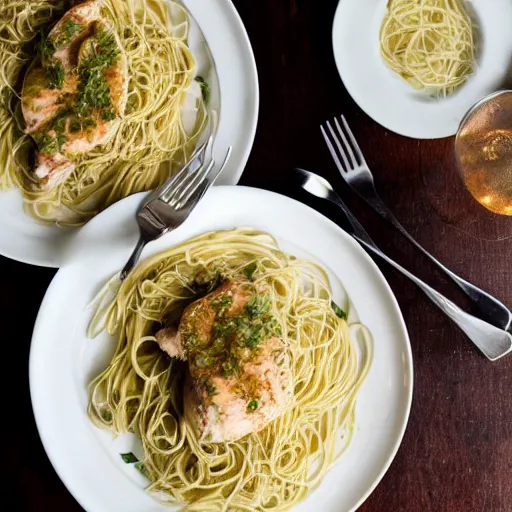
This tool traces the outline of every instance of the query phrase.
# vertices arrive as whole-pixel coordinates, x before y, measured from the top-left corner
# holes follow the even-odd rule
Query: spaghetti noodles
[[[428,89],[445,94],[451,93],[464,84],[475,67],[475,47],[473,37],[473,26],[470,18],[463,5],[462,0],[389,0],[386,14],[381,27],[380,38],[381,54],[387,65],[417,89]]]
[[[371,344],[366,337],[354,337],[340,309],[332,306],[330,285],[325,271],[314,263],[297,259],[282,252],[272,236],[247,228],[201,235],[152,257],[140,264],[121,285],[107,315],[100,309],[90,325],[95,330],[98,319],[104,318],[107,331],[117,337],[117,348],[108,368],[92,382],[89,415],[97,426],[119,433],[134,432],[141,438],[144,452],[143,466],[138,466],[151,481],[148,491],[161,501],[184,504],[187,511],[245,511],[286,510],[303,499],[318,485],[325,474],[350,443],[354,431],[356,395],[367,374],[371,360]],[[224,279],[239,279],[249,267],[254,286],[271,296],[270,311],[281,327],[283,342],[288,349],[294,385],[293,402],[284,413],[265,428],[232,442],[212,443],[200,441],[183,414],[183,363],[168,357],[158,346],[155,334],[168,318],[177,318],[195,296],[195,283],[220,276]]]
[[[31,155],[34,151],[33,144],[20,128],[20,109],[21,71],[33,57],[34,41],[41,28],[48,33],[48,24],[76,3],[52,0],[36,0],[29,2],[14,0],[0,5],[0,90],[1,94],[0,115],[2,134],[0,145],[0,185],[5,187],[12,185],[21,187],[28,210],[39,220],[69,225],[81,224],[111,204],[133,193],[152,189],[158,186],[187,159],[207,121],[206,108],[200,94],[197,95],[198,115],[192,130],[185,128],[182,116],[182,106],[194,83],[196,71],[195,61],[187,45],[189,24],[183,12],[176,4],[154,0],[100,0],[102,12],[113,28],[120,43],[120,50],[128,63],[128,101],[117,132],[109,142],[75,158],[76,168],[64,183],[50,189],[41,188],[32,170]]]

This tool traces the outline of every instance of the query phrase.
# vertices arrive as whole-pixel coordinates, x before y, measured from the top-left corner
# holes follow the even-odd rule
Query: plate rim
[[[209,192],[222,194],[226,190],[230,193],[250,193],[261,194],[270,198],[276,196],[282,200],[282,198],[307,212],[318,222],[323,223],[332,228],[344,239],[345,243],[351,244],[360,255],[374,269],[374,276],[386,290],[387,297],[394,312],[394,319],[400,329],[406,360],[404,364],[404,374],[408,374],[408,385],[404,386],[405,400],[404,414],[400,421],[400,426],[392,446],[390,446],[386,460],[375,479],[351,510],[356,510],[371,495],[391,466],[402,443],[410,418],[414,386],[414,369],[411,344],[406,324],[397,300],[389,284],[377,265],[355,240],[332,221],[309,206],[292,198],[273,192],[261,189],[243,186],[219,186]],[[84,506],[86,501],[82,499],[83,492],[75,492],[74,480],[61,470],[60,463],[54,455],[52,445],[46,437],[46,430],[42,405],[37,399],[36,374],[40,371],[37,366],[35,347],[41,344],[44,334],[42,327],[47,308],[51,308],[51,299],[64,271],[75,262],[71,261],[69,265],[64,265],[56,274],[52,280],[45,294],[38,312],[32,335],[29,358],[29,385],[31,401],[36,425],[40,438],[46,453],[54,469],[69,492],[80,504],[87,511],[96,510]],[[113,208],[131,198],[127,198],[110,207]],[[143,197],[146,193],[140,193],[135,195]]]
[[[243,75],[246,82],[250,84],[251,94],[243,96],[249,115],[245,117],[244,126],[249,128],[245,132],[243,148],[240,154],[238,164],[230,175],[225,174],[217,180],[224,185],[236,185],[240,180],[253,148],[259,119],[260,99],[260,91],[258,70],[254,53],[247,31],[239,13],[231,0],[215,0],[218,10],[226,9],[231,19],[227,21],[232,27],[232,34],[236,33],[236,51],[242,52],[244,56],[244,62],[250,72]],[[46,254],[42,257],[38,257],[38,252],[31,252],[7,245],[7,247],[0,246],[0,256],[22,263],[45,268],[59,268],[63,263],[58,250],[50,255]],[[198,24],[208,45],[211,49],[213,37],[224,39],[225,35],[216,30],[210,30],[197,20],[204,16],[196,14],[199,9],[199,0],[177,0],[182,2]],[[26,238],[32,238],[40,240],[36,245],[41,245],[41,241],[53,237],[59,247],[69,242],[55,233],[59,230],[67,230],[71,233],[67,237],[72,238],[74,233],[79,232],[81,228],[59,228],[39,222],[34,219],[32,221],[39,224],[42,230],[49,229],[48,236],[44,236],[41,232]],[[16,187],[0,191],[0,202],[2,197],[13,196],[12,200],[19,201],[20,192]],[[217,64],[218,58],[212,51],[212,57],[220,83],[224,77],[229,76],[229,70],[224,68],[221,70]],[[223,105],[230,103],[223,97],[222,88],[220,92],[221,124],[222,128],[222,117]],[[190,1],[195,2],[194,6],[190,8]],[[231,47],[227,43],[225,47]],[[26,212],[22,214],[29,216]],[[204,18],[209,18],[205,14]]]

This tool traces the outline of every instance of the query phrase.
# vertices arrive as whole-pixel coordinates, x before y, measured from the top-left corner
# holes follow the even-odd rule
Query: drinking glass
[[[455,144],[455,149],[459,167],[466,187],[476,200],[486,208],[498,214],[512,216],[512,90],[502,90],[484,98],[471,108],[462,121],[457,134]]]

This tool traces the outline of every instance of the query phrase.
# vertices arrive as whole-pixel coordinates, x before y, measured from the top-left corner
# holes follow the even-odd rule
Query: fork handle
[[[486,322],[467,313],[461,309],[451,301],[397,263],[385,254],[377,247],[360,238],[356,235],[353,235],[355,239],[369,251],[381,258],[412,281],[429,297],[431,301],[453,321],[490,361],[494,361],[512,351],[512,335]]]
[[[147,241],[141,237],[140,237],[138,242],[128,261],[122,271],[120,276],[120,280],[123,281],[138,262],[140,258],[142,252],[144,248],[147,244]]]
[[[374,187],[370,187],[374,190],[367,190],[363,199],[380,215],[398,229],[403,236],[426,256],[457,284],[461,289],[470,299],[477,308],[479,312],[479,317],[497,327],[504,330],[510,329],[512,325],[512,312],[500,301],[488,293],[462,278],[449,269],[418,243],[409,233],[398,220],[387,206],[378,195]]]

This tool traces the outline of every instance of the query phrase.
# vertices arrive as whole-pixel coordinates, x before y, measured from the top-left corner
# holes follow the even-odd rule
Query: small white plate
[[[329,220],[303,204],[273,193],[244,187],[216,187],[209,192],[184,225],[146,248],[143,258],[197,235],[210,231],[245,226],[258,228],[275,235],[284,251],[314,259],[329,271],[336,299],[341,303],[347,294],[362,321],[374,335],[374,359],[368,376],[357,398],[355,437],[348,449],[309,498],[294,508],[294,512],[345,512],[356,509],[369,495],[383,476],[395,455],[406,427],[412,398],[413,372],[411,353],[407,332],[395,298],[378,268],[354,240]],[[170,510],[149,497],[143,490],[147,482],[134,468],[123,463],[119,454],[134,449],[134,438],[129,435],[114,439],[111,434],[93,427],[86,414],[88,383],[107,365],[115,346],[114,340],[104,334],[93,340],[86,338],[86,329],[92,313],[87,307],[106,281],[123,266],[136,242],[138,233],[134,217],[136,209],[143,196],[139,194],[123,200],[96,217],[81,230],[74,245],[75,253],[69,263],[60,269],[49,288],[40,309],[33,335],[30,358],[30,387],[34,413],[43,444],[55,469],[71,493],[88,512],[153,512]]]
[[[333,44],[335,60],[345,87],[362,110],[384,127],[399,134],[418,139],[436,139],[454,135],[463,117],[470,107],[483,97],[503,87],[507,79],[511,80],[512,66],[512,32],[510,28],[512,17],[512,2],[508,0],[471,0],[470,5],[478,22],[478,31],[482,40],[477,71],[458,91],[444,99],[431,99],[423,92],[415,90],[386,66],[380,55],[379,32],[386,8],[387,0],[340,0],[333,26]]]
[[[248,37],[239,15],[230,0],[184,0],[184,4],[192,15],[189,45],[196,59],[199,73],[207,78],[212,87],[210,106],[220,116],[215,148],[216,160],[221,163],[229,146],[233,146],[233,152],[226,168],[218,180],[219,184],[237,184],[251,151],[256,129],[259,107],[259,90],[256,64]],[[17,189],[0,193],[0,254],[19,261],[47,267],[60,267],[65,251],[76,233],[77,229],[63,229],[39,223],[24,212],[21,194]]]

